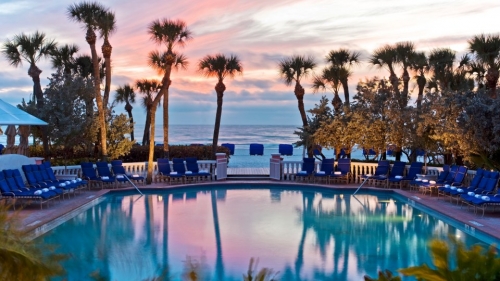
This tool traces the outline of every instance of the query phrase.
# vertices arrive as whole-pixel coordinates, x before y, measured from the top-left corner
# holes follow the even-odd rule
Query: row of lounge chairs
[[[1,198],[5,199],[26,201],[34,201],[40,203],[40,208],[42,208],[43,204],[57,198],[64,198],[65,195],[75,194],[79,190],[87,187],[87,181],[77,178],[70,181],[57,179],[50,165],[50,161],[43,164],[22,165],[22,167],[27,183],[25,183],[20,171],[17,169],[5,169],[0,172],[0,184]]]
[[[94,168],[94,164],[90,162],[83,162],[80,164],[83,178],[89,181],[90,184],[98,186],[102,188],[107,185],[113,188],[118,186],[126,182],[145,183],[145,178],[137,174],[130,174],[126,173],[125,169],[121,160],[113,160],[110,165],[106,162],[96,162]]]
[[[312,180],[315,182],[317,181],[315,180],[324,181],[329,184],[331,180],[340,181],[344,181],[345,183],[349,183],[351,176],[351,159],[339,159],[336,168],[334,159],[324,159],[321,164],[320,171],[315,171],[315,158],[303,158],[303,163],[301,171],[295,174],[295,180]]]
[[[190,182],[196,182],[202,180],[211,180],[212,174],[207,170],[200,170],[198,165],[197,158],[193,157],[186,157],[185,159],[179,158],[172,158],[172,169],[171,167],[169,159],[163,158],[158,158],[157,161],[158,172],[156,176],[156,182],[165,181],[171,184],[175,182],[185,183]]]

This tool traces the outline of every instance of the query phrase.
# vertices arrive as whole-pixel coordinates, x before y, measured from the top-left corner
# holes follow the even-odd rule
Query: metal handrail
[[[139,189],[130,179],[126,174],[120,174],[122,175],[130,182],[141,195],[144,195]]]

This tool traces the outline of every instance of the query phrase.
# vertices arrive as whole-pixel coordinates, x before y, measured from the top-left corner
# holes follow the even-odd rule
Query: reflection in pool
[[[375,277],[378,270],[388,269],[394,271],[400,268],[430,262],[427,246],[429,239],[436,237],[447,238],[449,234],[458,237],[468,245],[482,243],[477,239],[407,204],[403,198],[395,197],[387,193],[353,194],[341,191],[306,188],[299,190],[286,190],[277,185],[261,186],[245,186],[259,189],[199,189],[181,190],[145,195],[111,195],[104,201],[80,214],[39,238],[48,243],[61,245],[57,251],[70,254],[71,258],[64,265],[68,272],[67,280],[85,280],[91,272],[97,271],[108,280],[142,280],[159,275],[166,267],[172,280],[180,280],[187,257],[201,261],[202,280],[241,280],[242,274],[246,272],[251,257],[259,258],[259,268],[266,267],[279,271],[279,280],[362,280],[365,274]]]

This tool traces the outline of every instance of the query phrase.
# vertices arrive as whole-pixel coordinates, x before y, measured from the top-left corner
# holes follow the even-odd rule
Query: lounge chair
[[[444,183],[450,174],[451,170],[449,165],[444,165],[443,167],[443,171],[440,172],[436,180],[435,180],[437,184]],[[420,185],[426,185],[428,184],[428,180],[424,180],[420,178],[416,178],[410,182],[410,190],[419,190]],[[453,173],[455,173],[458,167],[455,166]],[[417,173],[417,177],[419,176]]]
[[[225,143],[221,144],[222,147],[226,147],[230,152],[230,155],[234,155],[235,149],[235,145],[230,143]]]
[[[115,160],[111,161],[111,168],[113,172],[113,173],[117,179],[118,180],[124,177],[125,176],[129,178],[131,180],[145,184],[145,179],[144,177],[137,174],[127,174],[124,167],[123,168],[122,161],[120,160]]]
[[[348,184],[350,180],[351,176],[351,159],[347,158],[343,158],[345,159],[339,159],[337,165],[337,170],[333,172],[331,176],[330,175],[330,180],[343,181],[345,181],[347,185]]]
[[[108,163],[107,162],[99,161],[101,162],[96,162],[96,168],[98,175],[102,178],[104,177],[105,179],[108,178],[113,181],[114,184],[113,187],[117,187],[117,184],[119,184],[129,181],[124,177],[117,178],[116,176],[115,176],[111,174],[111,171]]]
[[[186,183],[186,179],[187,175],[186,174],[185,175],[186,171],[183,158],[174,158],[172,159],[173,165],[172,163],[173,172],[170,173],[170,185],[172,182],[172,180],[177,180],[181,182],[182,183]],[[192,175],[188,176],[192,179],[194,179]]]
[[[170,183],[170,176],[171,172],[170,163],[169,159],[162,158],[158,158],[157,161],[157,166],[158,170],[157,174],[155,178],[156,182],[158,182],[164,180]]]
[[[465,187],[447,186],[439,187],[438,190],[438,197],[441,195],[450,197],[450,203],[455,196],[457,199],[457,205],[459,202],[458,198],[461,194],[465,194],[469,192],[473,192],[477,190],[478,189],[482,179],[485,174],[487,179],[489,176],[489,172],[486,171],[480,168],[478,168],[469,186]]]
[[[115,184],[114,178],[110,178],[102,177],[98,176],[96,170],[91,162],[82,162],[81,165],[82,174],[82,178],[88,181],[89,185],[96,184],[102,189],[104,186],[104,184],[108,184],[113,185]]]
[[[422,172],[423,163],[421,162],[412,162],[410,166],[406,175],[402,176],[389,177],[388,180],[388,187],[395,185],[402,189],[403,185],[412,181],[418,176],[416,175]]]
[[[309,178],[313,175],[315,168],[315,158],[303,158],[303,161],[301,171],[295,174],[295,179],[297,180],[302,179],[300,180],[311,179]]]
[[[187,157],[185,158],[186,166],[187,170],[186,173],[191,172],[191,174],[195,175],[197,179],[205,179],[210,180],[212,175],[211,174],[208,170],[200,170],[199,167],[196,157]]]
[[[374,173],[375,174],[364,174],[359,176],[361,181],[374,180],[385,180],[387,179],[387,175],[389,171],[390,166],[390,162],[386,160],[382,160],[380,161],[379,161]]]
[[[0,171],[0,188],[1,196],[7,198],[15,200],[32,201],[39,201],[41,210],[43,208],[43,204],[48,202],[53,199],[58,198],[59,195],[49,189],[31,190],[26,187],[19,188],[15,179],[10,176],[8,181],[4,173]]]
[[[291,156],[293,155],[293,145],[289,144],[279,144],[278,150],[280,155]]]
[[[400,161],[395,161],[390,169],[389,175],[385,178],[382,176],[373,180],[376,182],[384,182],[384,185],[387,189],[389,186],[389,179],[394,179],[392,180],[398,179],[402,179],[406,166],[406,162]]]
[[[41,164],[45,167],[45,171],[49,179],[54,182],[56,181],[61,182],[65,182],[65,180],[61,180],[57,178],[51,166],[51,162],[49,161],[45,161]],[[88,188],[88,182],[76,176],[74,181],[72,180],[71,182],[76,184],[76,186],[75,191],[82,190],[80,189]],[[40,170],[42,170],[42,167],[39,167]]]
[[[457,187],[457,188],[462,186],[462,183],[467,173],[468,168],[464,166],[460,166],[456,169],[456,173],[454,173],[454,175],[453,179],[449,180],[449,174],[448,176],[444,183],[439,183],[431,181],[427,182],[423,184],[419,187],[422,193],[425,194],[429,191],[429,195],[432,195],[433,192],[438,190],[441,187],[445,187],[452,186]],[[450,174],[452,172],[451,168],[450,170]]]
[[[323,159],[321,164],[320,171],[315,172],[313,175],[314,183],[317,179],[322,180],[324,179],[327,184],[330,182],[330,176],[331,176],[334,169],[334,164],[335,160],[333,158],[331,159]]]
[[[251,145],[250,143],[250,155],[258,155],[262,156],[264,153],[264,148],[263,144],[252,143]]]
[[[483,210],[483,217],[485,210],[488,206],[496,206],[500,205],[500,189],[497,189],[496,194],[493,194],[493,190],[497,187],[500,175],[500,172],[490,172],[487,178],[483,177],[482,181],[486,181],[484,189],[481,193],[473,192],[469,192],[468,194],[464,194],[460,195],[462,202],[470,206],[474,207],[474,212],[476,213],[478,208]]]

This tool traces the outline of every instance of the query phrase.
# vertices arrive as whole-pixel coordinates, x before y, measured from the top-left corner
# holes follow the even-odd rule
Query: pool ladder
[[[135,188],[141,195],[144,195],[139,189],[130,179],[126,174],[122,174]]]
[[[366,177],[366,178],[356,190],[353,194],[354,196],[360,189],[371,177]]]

